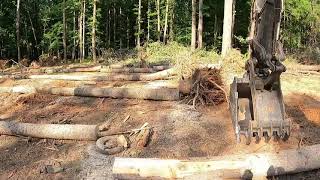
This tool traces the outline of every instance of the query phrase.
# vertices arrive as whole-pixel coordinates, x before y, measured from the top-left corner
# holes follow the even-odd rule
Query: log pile
[[[143,87],[139,88],[99,87],[90,86],[78,87],[24,87],[0,87],[0,92],[33,93],[45,93],[57,95],[78,96],[103,97],[122,98],[147,99],[152,100],[179,100],[180,92],[185,95],[184,101],[188,104],[191,104],[195,107],[199,105],[217,105],[227,100],[227,96],[222,86],[222,82],[219,69],[215,66],[199,66],[200,69],[197,69],[188,83],[182,83],[186,81],[181,81],[179,89],[167,88],[164,87],[160,88]],[[102,81],[146,81],[165,80],[175,78],[177,79],[177,69],[166,66],[155,66],[151,68],[138,68],[126,67],[120,64],[115,64],[107,67],[97,66],[84,67],[80,66],[55,67],[47,69],[39,69],[42,71],[55,73],[56,72],[82,72],[105,71],[105,73],[87,74],[24,74],[6,75],[0,76],[0,78],[21,79],[27,79],[40,80],[44,79],[70,81],[91,81],[95,82]]]

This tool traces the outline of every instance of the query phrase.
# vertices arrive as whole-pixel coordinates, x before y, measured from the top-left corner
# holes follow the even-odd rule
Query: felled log
[[[150,159],[118,158],[116,158],[113,167],[113,173],[115,178],[124,179],[146,179],[150,178],[163,179],[226,179],[246,179],[266,177],[296,173],[318,169],[320,168],[320,145],[314,145],[298,149],[284,150],[277,153],[262,153],[238,155],[233,155],[217,157],[210,159],[184,160],[172,160]]]
[[[165,65],[161,65],[157,66],[153,66],[152,68],[157,71],[161,71],[172,68],[171,66]]]
[[[113,64],[108,66],[111,68],[114,69],[124,68],[126,66],[122,64]]]
[[[145,87],[137,88],[126,88],[116,87],[112,88],[106,87],[105,88],[99,87],[81,87],[71,88],[53,87],[51,88],[38,88],[36,92],[42,92],[50,94],[68,96],[74,96],[97,97],[102,97],[121,98],[136,99],[155,100],[172,101],[179,100],[179,90],[171,88],[149,88]]]
[[[94,66],[90,67],[70,67],[72,68],[68,67],[52,67],[41,69],[40,68],[40,72],[43,72],[48,74],[57,73],[64,73],[81,72],[100,72],[101,68],[101,66]]]
[[[289,71],[315,71],[320,72],[320,65],[299,65],[297,66],[292,66],[294,67],[289,66],[287,67]]]
[[[98,136],[97,135],[97,125],[81,125],[59,124],[39,124],[25,123],[21,123],[10,121],[0,121],[0,135],[11,135],[15,136],[18,135],[39,138],[59,139],[72,140],[97,140]]]
[[[159,70],[156,70],[152,68],[114,68],[116,69],[108,68],[103,68],[99,71],[101,72],[110,73],[154,73],[158,71]]]
[[[21,86],[16,86],[14,87],[0,87],[0,93],[43,93],[56,95],[69,96],[74,96],[97,97],[102,97],[121,98],[138,99],[155,100],[172,101],[179,100],[179,90],[175,88],[167,88],[159,87],[161,88],[143,87],[131,88],[111,87],[113,88],[107,87],[92,87],[88,86],[78,87],[43,87]]]
[[[161,71],[156,73],[148,74],[115,74],[95,75],[71,75],[67,74],[57,75],[8,75],[0,76],[0,78],[21,79],[42,79],[63,80],[84,81],[149,81],[156,80],[167,79],[172,76],[176,75],[176,73],[174,69],[169,69],[167,70]]]

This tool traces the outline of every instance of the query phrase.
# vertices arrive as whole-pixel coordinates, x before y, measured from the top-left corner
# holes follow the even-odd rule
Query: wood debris
[[[186,80],[184,86],[183,84],[184,92],[188,93],[185,97],[183,101],[188,104],[192,105],[195,109],[199,104],[204,105],[217,105],[222,103],[226,101],[228,101],[227,94],[223,87],[222,88],[223,85],[219,69],[203,68],[205,69],[200,69],[196,70],[192,78],[192,81],[188,80]],[[188,84],[192,83],[191,84],[193,85],[186,85]]]

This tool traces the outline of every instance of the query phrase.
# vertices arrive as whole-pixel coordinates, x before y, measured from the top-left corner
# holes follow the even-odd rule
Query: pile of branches
[[[39,65],[43,67],[48,67],[55,66],[61,64],[62,61],[60,57],[59,59],[59,57],[47,54],[43,54],[45,55],[41,55],[39,58]]]
[[[224,90],[222,86],[223,86],[222,80],[219,69],[211,68],[205,68],[203,69],[197,69],[194,74],[192,78],[192,84],[190,93],[186,96],[184,100],[187,104],[192,105],[195,109],[199,104],[204,105],[217,105],[222,103],[228,100],[226,91]]]

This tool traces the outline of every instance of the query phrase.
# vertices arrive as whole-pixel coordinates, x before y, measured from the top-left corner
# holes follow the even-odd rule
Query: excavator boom
[[[281,89],[280,78],[281,73],[286,71],[285,66],[281,63],[285,58],[281,43],[279,40],[281,17],[283,5],[283,0],[254,0],[252,5],[251,20],[250,45],[250,58],[246,64],[246,72],[242,78],[235,78],[230,88],[230,106],[232,118],[236,136],[238,143],[241,139],[241,135],[245,136],[247,144],[250,144],[253,136],[258,142],[262,136],[268,141],[271,137],[287,139],[290,134],[290,120],[285,118],[285,109],[283,101],[283,97]]]

